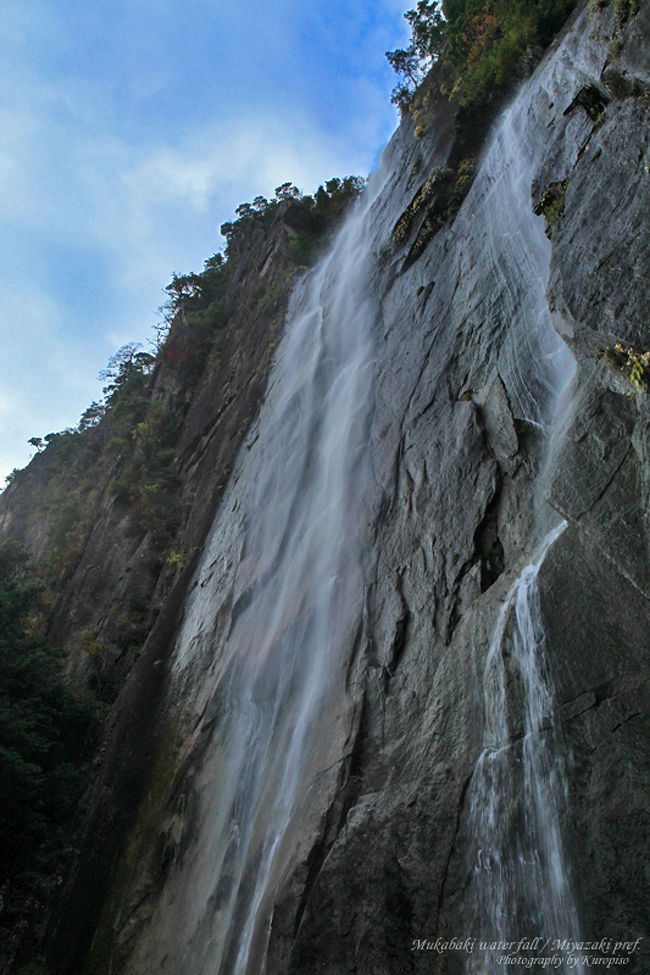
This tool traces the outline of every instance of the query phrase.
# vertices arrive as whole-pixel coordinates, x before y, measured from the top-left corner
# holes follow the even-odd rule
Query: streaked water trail
[[[545,657],[545,641],[537,579],[547,553],[567,525],[563,522],[548,533],[533,558],[513,584],[500,611],[485,665],[483,688],[485,708],[485,746],[476,766],[469,793],[470,845],[469,858],[473,865],[469,904],[472,928],[476,938],[491,941],[517,941],[523,934],[540,938],[543,945],[564,939],[578,940],[579,925],[560,826],[566,799],[567,754],[553,719],[554,695]],[[468,971],[477,975],[500,971],[493,951],[475,951],[468,963]],[[584,972],[580,961],[574,971]],[[512,637],[506,634],[512,621]]]
[[[214,714],[210,760],[201,775],[201,844],[179,897],[190,937],[176,951],[174,972],[259,973],[274,894],[291,852],[290,827],[297,817],[309,818],[307,788],[319,771],[341,758],[337,729],[345,724],[344,666],[363,594],[358,552],[368,468],[366,447],[373,404],[373,349],[377,311],[376,289],[372,287],[372,241],[382,225],[372,208],[385,178],[380,171],[345,223],[331,252],[296,288],[259,423],[242,454],[207,547],[175,651],[173,688],[185,705],[194,687],[196,712]]]
[[[468,926],[475,938],[493,942],[518,940],[524,935],[542,938],[540,944],[563,938],[578,938],[579,925],[560,826],[566,802],[567,753],[553,720],[554,692],[545,654],[544,623],[541,614],[537,579],[545,557],[566,526],[539,497],[535,519],[543,539],[510,589],[501,608],[485,662],[482,692],[485,717],[484,744],[468,790],[469,871]],[[530,101],[536,91],[534,78],[508,109],[487,152],[483,169],[491,185],[486,195],[490,246],[501,303],[516,325],[506,330],[499,365],[516,414],[537,430],[541,456],[561,434],[562,416],[570,407],[569,391],[575,370],[574,358],[553,328],[546,300],[551,248],[540,221],[532,214],[530,187],[544,147],[538,131],[530,128]],[[502,971],[494,951],[476,951],[467,958],[468,975],[488,975]]]

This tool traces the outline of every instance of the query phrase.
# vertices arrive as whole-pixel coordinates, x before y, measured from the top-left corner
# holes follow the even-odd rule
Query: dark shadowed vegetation
[[[98,707],[91,695],[73,688],[65,676],[61,651],[51,645],[45,634],[51,604],[43,581],[34,573],[21,546],[10,540],[0,545],[0,780],[3,786],[0,807],[0,847],[2,851],[0,882],[0,965],[10,964],[21,945],[21,933],[32,925],[37,930],[45,921],[50,902],[62,879],[70,852],[69,835],[74,810],[84,784],[86,768],[93,751],[98,723]]]

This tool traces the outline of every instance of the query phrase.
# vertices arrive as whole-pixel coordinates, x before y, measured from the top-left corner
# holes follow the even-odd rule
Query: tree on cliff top
[[[436,1],[419,0],[415,9],[407,11],[404,16],[411,26],[411,40],[407,48],[386,52],[389,62],[398,75],[402,75],[406,79],[393,90],[392,101],[401,107],[407,106],[413,92],[424,79],[425,75],[444,50],[445,42],[445,23],[441,10],[441,4]]]
[[[442,60],[456,71],[456,82],[453,89],[462,102],[489,101],[517,79],[526,75],[575,5],[575,0],[440,0],[418,0],[416,7],[404,14],[411,27],[411,39],[408,47],[387,53],[388,59],[395,71],[404,78],[393,91],[393,100],[403,112],[408,109],[414,93],[435,61]]]

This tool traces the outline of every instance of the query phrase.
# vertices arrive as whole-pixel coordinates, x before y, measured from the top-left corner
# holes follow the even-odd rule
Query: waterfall
[[[563,522],[548,533],[531,563],[527,564],[511,588],[500,612],[485,666],[483,686],[486,718],[486,745],[478,761],[469,792],[470,844],[469,856],[474,866],[470,896],[471,928],[478,941],[518,943],[523,936],[540,939],[533,949],[523,945],[519,952],[524,959],[532,954],[562,957],[562,953],[551,947],[556,939],[578,940],[578,921],[563,848],[560,821],[566,798],[566,758],[560,736],[552,723],[553,694],[544,653],[545,643],[537,580],[544,558],[567,524]],[[468,970],[477,975],[499,970],[494,949],[478,950],[469,957]],[[506,643],[506,629],[514,610],[512,640]],[[575,971],[584,971],[581,961]]]
[[[346,669],[363,594],[359,563],[359,538],[364,529],[364,488],[369,476],[366,447],[373,406],[373,351],[377,298],[371,282],[371,241],[378,228],[373,206],[383,181],[379,170],[346,222],[328,255],[295,288],[261,416],[241,454],[204,553],[175,649],[171,694],[186,707],[194,695],[194,711],[210,738],[210,761],[204,763],[196,791],[200,798],[198,843],[188,851],[175,897],[180,933],[172,935],[163,970],[178,973],[260,973],[273,901],[290,855],[297,821],[309,829],[311,811],[308,786],[340,763],[346,737]]]
[[[498,615],[483,674],[484,744],[467,792],[470,880],[467,899],[468,927],[478,946],[465,962],[469,975],[486,975],[503,971],[494,943],[515,943],[509,952],[523,960],[548,956],[565,957],[551,947],[556,939],[578,939],[579,924],[563,846],[561,819],[565,807],[568,755],[553,719],[554,693],[545,652],[544,624],[541,614],[537,576],[547,554],[565,527],[536,491],[535,523],[545,536],[507,594]],[[576,361],[552,327],[546,300],[551,247],[530,207],[530,188],[543,148],[539,131],[530,130],[531,118],[540,126],[531,108],[536,82],[532,79],[505,113],[487,152],[483,168],[488,184],[485,193],[491,262],[511,323],[502,348],[499,365],[516,414],[539,431],[542,455],[561,434],[564,416],[571,406],[569,392]]]
[[[192,798],[188,815],[190,837],[157,905],[155,950],[148,946],[147,971],[183,975],[261,975],[270,932],[286,884],[300,867],[304,881],[310,853],[324,841],[327,809],[333,804],[351,747],[355,692],[352,664],[365,609],[361,562],[368,545],[368,496],[378,489],[368,447],[373,411],[383,409],[383,430],[394,436],[418,380],[418,329],[425,330],[414,296],[429,292],[451,242],[463,254],[455,266],[466,268],[494,318],[478,335],[476,374],[501,376],[514,416],[550,438],[558,401],[574,370],[574,361],[553,329],[545,298],[550,256],[542,220],[531,213],[530,186],[543,149],[538,120],[529,118],[533,87],[529,83],[498,122],[472,188],[454,223],[410,270],[400,274],[389,231],[415,192],[397,138],[325,257],[295,287],[263,407],[238,458],[189,595],[172,662],[169,704],[190,717],[187,748]],[[470,885],[468,926],[495,938],[531,926],[555,938],[578,931],[559,837],[563,798],[561,745],[551,723],[553,692],[546,670],[536,575],[559,530],[552,530],[511,589],[500,612],[485,671],[486,739],[468,794],[473,879]],[[375,387],[379,337],[386,340],[401,300],[407,302],[414,335],[413,347],[391,349],[407,363],[394,398]],[[439,327],[455,339],[464,291],[453,288]],[[540,504],[539,537],[549,530],[550,513]],[[285,920],[288,942],[295,934],[295,916]],[[511,652],[506,637],[512,612],[515,616]],[[392,426],[385,412],[402,410]],[[424,162],[408,158],[412,174]]]

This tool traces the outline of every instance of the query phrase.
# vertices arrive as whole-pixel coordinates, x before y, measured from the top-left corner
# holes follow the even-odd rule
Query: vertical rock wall
[[[373,204],[375,233],[369,234],[375,304],[373,410],[367,447],[372,475],[359,528],[362,586],[350,596],[359,619],[349,629],[345,698],[336,714],[325,767],[303,786],[320,813],[301,829],[299,817],[292,820],[283,872],[263,904],[266,944],[254,950],[247,972],[382,975],[463,971],[463,954],[411,951],[414,940],[468,936],[469,816],[467,798],[484,741],[483,669],[503,602],[550,527],[564,517],[568,527],[551,546],[539,572],[539,590],[557,724],[570,771],[561,823],[583,937],[634,941],[648,931],[642,847],[648,824],[648,500],[650,479],[647,398],[598,355],[619,343],[647,351],[648,80],[641,40],[648,35],[646,2],[611,49],[612,15],[579,13],[495,125],[480,155],[473,185],[455,216],[436,197],[450,164],[459,175],[457,124],[446,101],[440,98],[424,136],[416,140],[406,120],[385,152],[386,183]],[[205,811],[218,793],[211,778],[218,707],[196,671],[187,692],[202,708],[167,698],[149,791],[128,839],[85,970],[143,975],[153,970],[202,975],[189,948],[170,959],[161,946],[179,920],[174,899],[185,871],[210,846]],[[161,658],[154,634],[140,671],[143,694]],[[187,447],[213,441],[214,431],[202,413],[187,436]],[[218,625],[225,632],[236,626],[235,608],[225,599]],[[638,950],[625,971],[645,972],[648,958]],[[131,683],[131,711],[137,714],[138,685]],[[512,622],[503,630],[505,656],[512,637]],[[200,467],[201,492],[207,491],[206,467]],[[224,533],[238,523],[224,514]],[[209,928],[195,935],[209,945]]]
[[[513,336],[531,270],[524,260],[515,286],[501,270],[509,244],[495,241],[494,225],[480,225],[479,176],[452,227],[439,232],[413,267],[400,275],[398,255],[384,281],[384,330],[373,437],[377,485],[373,523],[375,539],[366,567],[369,596],[363,716],[352,777],[355,799],[309,893],[290,953],[290,972],[400,973],[463,970],[462,953],[411,952],[413,939],[468,937],[468,789],[483,742],[482,683],[484,663],[500,606],[517,573],[530,560],[545,520],[562,515],[569,526],[549,552],[540,573],[542,609],[559,726],[569,760],[568,800],[561,823],[584,938],[634,941],[648,933],[648,889],[642,847],[648,832],[648,399],[596,356],[617,343],[648,349],[648,90],[641,38],[649,36],[647,3],[625,29],[617,58],[612,56],[608,16],[579,15],[531,80],[532,96],[520,128],[521,150],[536,160],[525,188],[531,210],[551,184],[567,183],[563,210],[551,227],[547,301],[557,330],[576,357],[577,372],[552,433],[551,455],[520,391],[536,374],[538,347],[525,348],[525,331]],[[443,164],[435,121],[432,141],[412,142],[405,131],[391,145],[401,190],[413,171]],[[648,945],[641,945],[625,970],[646,971]],[[502,234],[518,231],[501,225],[510,215],[491,214]],[[269,970],[284,970],[278,959]]]

